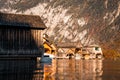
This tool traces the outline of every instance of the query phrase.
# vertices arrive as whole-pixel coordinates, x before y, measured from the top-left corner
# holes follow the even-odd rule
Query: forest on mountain
[[[120,57],[120,1],[118,0],[9,0],[1,0],[0,3],[0,11],[3,12],[9,12],[13,10],[15,10],[15,13],[19,13],[20,12],[24,13],[26,11],[31,9],[31,12],[34,16],[34,12],[32,12],[32,8],[33,8],[43,5],[44,10],[40,7],[42,13],[43,14],[39,13],[42,18],[46,24],[47,24],[48,28],[46,31],[46,34],[51,34],[49,35],[52,41],[53,40],[55,41],[53,42],[66,41],[70,42],[77,41],[82,41],[80,42],[84,45],[89,44],[98,44],[102,47],[105,57],[109,58],[113,58]],[[61,17],[61,14],[64,14],[62,15],[64,17],[60,18],[58,17]],[[65,21],[63,21],[67,18],[69,18]],[[61,33],[66,33],[66,35],[65,35]],[[51,11],[51,15],[49,14]],[[57,20],[57,22],[54,21]],[[51,17],[52,15],[52,19]]]

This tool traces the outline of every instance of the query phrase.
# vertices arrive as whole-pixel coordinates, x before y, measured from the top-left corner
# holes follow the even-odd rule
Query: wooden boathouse
[[[43,37],[43,44],[45,49],[45,53],[56,55],[57,53],[57,48],[55,44],[55,43],[52,42],[47,34],[44,34]]]
[[[61,54],[62,53],[63,53],[65,57],[65,55],[73,54],[73,55],[79,52],[80,54],[81,52],[82,46],[81,42],[59,42],[61,43],[57,43],[57,51],[59,56],[59,52]],[[62,55],[60,55],[60,56],[61,56]]]
[[[0,58],[7,57],[41,57],[41,56],[44,52],[43,41],[42,36],[42,32],[46,27],[45,25],[39,16],[31,15],[14,14],[4,13],[0,13]]]

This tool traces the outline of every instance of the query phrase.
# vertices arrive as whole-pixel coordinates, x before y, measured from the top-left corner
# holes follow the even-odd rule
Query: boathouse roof
[[[3,27],[1,26],[9,28],[8,27],[22,28],[26,28],[39,29],[45,29],[46,27],[42,20],[41,20],[40,16],[34,15],[30,15],[16,14],[4,13],[0,13],[0,27]]]
[[[57,47],[60,48],[81,48],[82,46],[83,45],[79,42],[59,42],[61,43],[57,43]]]

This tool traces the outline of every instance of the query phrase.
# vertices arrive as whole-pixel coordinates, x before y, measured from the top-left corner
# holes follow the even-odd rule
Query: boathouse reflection
[[[55,61],[51,63],[53,64],[50,64],[40,63],[33,60],[2,60],[1,58],[0,63],[0,80],[102,80],[103,70],[102,71],[103,64],[102,60],[83,60],[67,59],[61,59],[53,60]]]
[[[56,80],[102,80],[102,77],[101,77],[103,73],[102,66],[102,60],[78,60],[70,59],[72,60],[67,59],[63,60],[65,59],[58,59],[57,62],[57,67],[56,76]]]
[[[43,68],[36,66],[36,61],[32,60],[0,60],[0,80],[39,80],[37,79],[42,80],[43,78]]]

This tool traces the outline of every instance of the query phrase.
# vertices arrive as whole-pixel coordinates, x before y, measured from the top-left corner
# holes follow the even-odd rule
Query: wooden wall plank
[[[38,55],[38,53],[41,54],[40,51],[39,47],[42,45],[41,31],[40,30],[36,30],[22,29],[8,29],[2,28],[4,29],[0,29],[0,56],[1,54],[8,55],[20,55],[20,54],[24,55],[22,54],[27,55]]]

